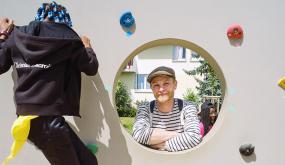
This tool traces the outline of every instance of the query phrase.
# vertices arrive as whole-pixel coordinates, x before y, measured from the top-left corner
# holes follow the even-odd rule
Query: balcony
[[[130,60],[124,68],[123,72],[137,72],[137,68],[136,63],[134,59]]]

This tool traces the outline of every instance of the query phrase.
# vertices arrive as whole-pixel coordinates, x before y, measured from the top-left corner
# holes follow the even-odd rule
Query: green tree
[[[136,113],[136,109],[132,107],[131,101],[132,102],[131,98],[126,86],[123,82],[119,80],[117,83],[115,91],[115,100],[117,108],[118,113],[120,117],[134,117]]]
[[[220,82],[213,69],[204,59],[200,59],[202,60],[199,60],[200,65],[192,70],[184,70],[186,74],[191,75],[189,76],[194,76],[195,79],[198,83],[199,84],[196,88],[198,92],[198,96],[202,99],[204,95],[213,96],[221,96],[222,92],[221,90],[221,86]],[[200,58],[199,54],[193,57],[196,58]]]

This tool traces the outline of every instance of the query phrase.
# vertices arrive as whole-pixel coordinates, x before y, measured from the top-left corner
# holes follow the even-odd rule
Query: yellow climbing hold
[[[10,154],[2,163],[2,165],[6,165],[8,162],[9,161],[15,157],[21,149],[23,145],[24,145],[28,137],[30,129],[30,121],[33,119],[39,117],[37,116],[19,116],[14,122],[12,127],[11,129],[11,133],[14,139],[13,145],[12,145],[10,150]]]
[[[283,78],[279,80],[278,85],[285,90],[285,77],[283,77]]]

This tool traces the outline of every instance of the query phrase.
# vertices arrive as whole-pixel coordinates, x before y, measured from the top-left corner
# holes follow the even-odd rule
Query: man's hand
[[[165,150],[165,142],[162,142],[162,143],[151,145],[150,144],[150,148],[158,150]]]
[[[91,48],[90,39],[89,38],[85,36],[81,36],[81,39],[86,49],[87,48]]]
[[[13,20],[8,18],[3,18],[5,19],[0,19],[0,39],[5,39],[9,36],[8,35],[13,29],[14,23],[13,25]]]
[[[149,144],[152,145],[160,144],[174,137],[179,135],[179,133],[174,131],[167,131],[163,129],[155,128],[154,129],[151,135]]]
[[[10,33],[12,31],[13,27],[13,20],[8,18],[3,18],[5,19],[0,19],[0,30],[1,32],[4,31],[8,33]]]

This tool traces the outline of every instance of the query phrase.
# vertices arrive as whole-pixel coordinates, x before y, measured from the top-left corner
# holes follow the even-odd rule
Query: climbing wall
[[[90,37],[93,47],[97,54],[100,65],[98,74],[93,77],[83,76],[82,81],[81,118],[67,117],[73,128],[85,142],[91,144],[96,143],[99,147],[97,154],[100,165],[154,165],[158,164],[169,165],[177,164],[206,165],[238,165],[247,164],[266,165],[270,164],[279,165],[284,164],[285,132],[283,127],[285,112],[285,91],[282,87],[284,83],[285,69],[284,65],[285,57],[284,52],[285,24],[284,20],[285,10],[285,1],[279,0],[264,1],[256,0],[242,0],[238,1],[228,0],[215,1],[211,0],[198,1],[180,0],[173,1],[159,0],[145,0],[141,1],[127,0],[91,0],[74,0],[64,1],[56,1],[67,7],[73,20],[74,28],[80,35],[86,35]],[[183,46],[195,51],[205,58],[215,70],[223,85],[224,99],[220,115],[212,131],[208,134],[200,145],[190,150],[174,153],[156,151],[146,148],[135,142],[121,125],[114,104],[113,86],[119,74],[130,59],[143,50],[160,45],[172,45]],[[11,78],[12,70],[0,76],[0,103],[1,107],[0,124],[0,159],[2,160],[8,155],[12,140],[10,133],[10,127],[16,117],[13,99],[13,82]],[[1,0],[0,16],[13,18],[16,25],[24,25],[33,20],[37,9],[43,1],[25,0]],[[21,152],[10,164],[20,165],[49,164],[41,152],[32,145],[26,144]],[[121,15],[129,10],[135,21],[134,27],[122,27],[120,20]],[[253,154],[249,156],[242,156],[239,151],[240,146],[244,144],[250,144],[256,147]],[[239,25],[236,30],[232,25]],[[238,31],[242,29],[242,37]],[[229,35],[229,31],[233,33]]]

